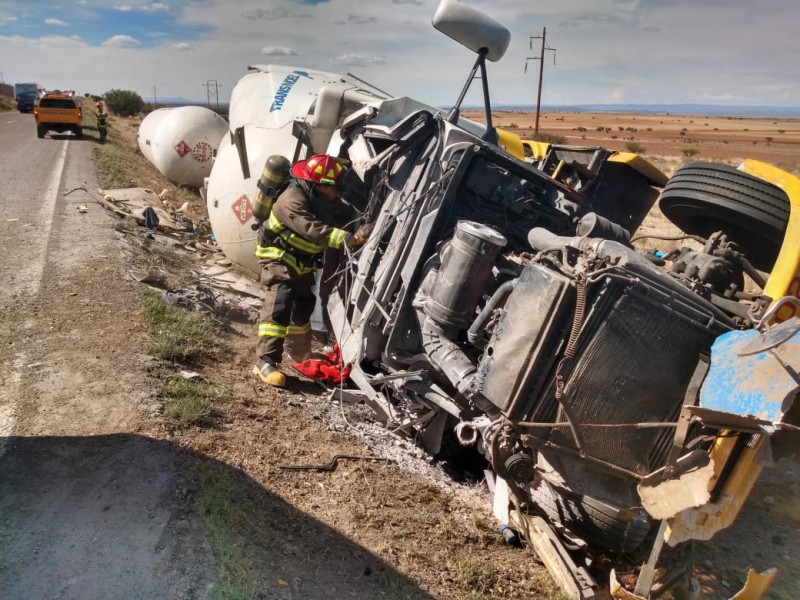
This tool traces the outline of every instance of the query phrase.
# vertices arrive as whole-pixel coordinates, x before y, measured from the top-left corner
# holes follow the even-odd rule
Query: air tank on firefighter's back
[[[213,161],[222,140],[228,132],[228,123],[219,115],[210,109],[199,106],[184,106],[180,107],[158,109],[148,114],[139,126],[138,141],[140,149],[146,158],[164,175],[174,183],[199,188],[203,186],[204,179],[210,174]]]

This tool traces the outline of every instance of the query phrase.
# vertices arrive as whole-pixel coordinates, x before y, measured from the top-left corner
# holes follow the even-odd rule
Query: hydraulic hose
[[[469,342],[482,350],[485,345],[481,337],[481,332],[484,328],[490,316],[500,303],[504,301],[513,290],[516,284],[516,280],[511,280],[501,285],[495,292],[489,300],[479,315],[474,321],[470,327],[467,334]]]

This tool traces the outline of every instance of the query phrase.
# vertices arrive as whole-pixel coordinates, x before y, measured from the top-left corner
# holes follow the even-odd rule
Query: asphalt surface
[[[52,598],[210,598],[215,588],[211,550],[199,520],[185,500],[195,482],[180,466],[174,446],[140,433],[153,403],[152,393],[141,384],[146,380],[141,361],[126,344],[142,335],[126,316],[137,308],[135,290],[125,279],[125,268],[120,259],[120,235],[113,230],[113,219],[96,201],[98,187],[91,155],[95,141],[89,130],[82,141],[65,134],[37,139],[33,114],[0,113],[0,388],[0,599]]]

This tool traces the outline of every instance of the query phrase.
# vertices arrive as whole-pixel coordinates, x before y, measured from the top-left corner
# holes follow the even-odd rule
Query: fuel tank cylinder
[[[174,183],[199,188],[203,186],[205,178],[210,174],[213,162],[221,141],[228,132],[228,124],[221,116],[208,108],[197,106],[184,106],[180,107],[158,109],[148,114],[142,122],[138,132],[138,145],[144,156],[165,176]]]

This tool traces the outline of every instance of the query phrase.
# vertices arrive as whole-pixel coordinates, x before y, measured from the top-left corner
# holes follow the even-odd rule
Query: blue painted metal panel
[[[764,334],[754,330],[728,332],[717,338],[712,347],[710,368],[700,391],[700,406],[712,410],[757,418],[773,422],[780,422],[793,403],[800,387],[796,376],[800,369],[800,322],[795,318],[774,327]]]

